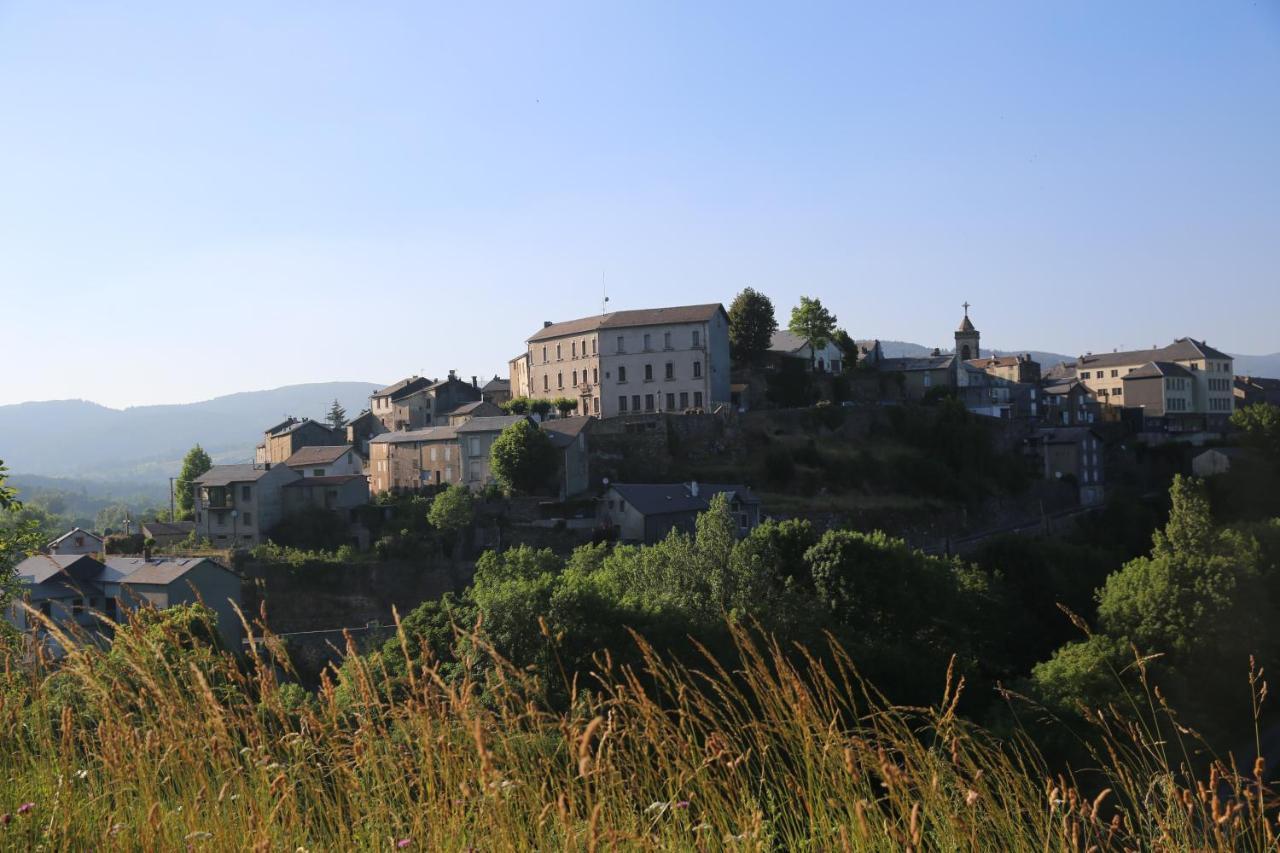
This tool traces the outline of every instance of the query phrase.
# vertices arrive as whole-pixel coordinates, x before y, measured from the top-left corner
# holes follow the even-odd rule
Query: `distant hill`
[[[1256,356],[1231,354],[1234,360],[1234,374],[1273,378],[1280,378],[1280,353],[1274,353],[1269,355],[1260,355]]]
[[[351,416],[367,407],[370,392],[383,385],[375,382],[330,382],[288,386],[271,390],[238,393],[190,404],[143,406],[118,410],[81,400],[46,401],[0,406],[0,457],[12,473],[110,480],[151,485],[178,472],[182,455],[199,442],[217,462],[249,461],[264,429],[291,415],[322,419],[335,397]]]

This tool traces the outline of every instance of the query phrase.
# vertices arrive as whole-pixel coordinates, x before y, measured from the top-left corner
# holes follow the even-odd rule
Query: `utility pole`
[[[179,478],[175,477],[169,477],[170,487],[170,522],[176,522],[175,499],[175,481]]]

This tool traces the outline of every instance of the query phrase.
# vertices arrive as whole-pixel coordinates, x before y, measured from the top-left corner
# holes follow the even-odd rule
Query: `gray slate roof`
[[[194,531],[196,525],[191,521],[166,522],[152,521],[144,522],[141,526],[144,532],[148,532],[152,536],[180,536],[184,537]]]
[[[879,369],[883,371],[899,371],[904,372],[938,370],[950,368],[956,357],[953,353],[952,355],[929,356],[916,358],[890,358],[882,359],[879,364]]]
[[[510,391],[510,380],[505,378],[494,376],[494,378],[488,381],[482,388],[483,391],[491,392],[496,391]]]
[[[432,380],[417,376],[411,376],[375,392],[370,396],[374,397],[391,396],[395,400],[413,393],[432,384]]]
[[[206,562],[230,572],[231,570],[208,558],[153,558],[149,560],[139,557],[109,557],[105,564],[85,555],[73,557],[59,557],[55,555],[35,555],[20,563],[17,568],[19,577],[32,588],[44,588],[40,597],[52,597],[59,594],[69,594],[72,587],[99,590],[101,582],[119,582],[129,584],[153,584],[166,585],[178,580],[197,566]]]
[[[458,427],[452,426],[436,426],[415,430],[383,433],[370,439],[370,444],[384,443],[389,444],[411,443],[427,441],[450,440],[456,438]]]
[[[349,445],[328,445],[326,446],[312,446],[301,448],[285,460],[285,465],[291,467],[302,467],[319,464],[332,464],[353,448]]]
[[[714,318],[717,313],[724,313],[724,308],[720,303],[709,304],[620,311],[552,324],[538,331],[527,340],[531,342],[602,329],[620,328],[651,325],[706,322]]]
[[[459,425],[455,428],[459,434],[477,432],[499,432],[515,423],[525,420],[533,421],[525,415],[505,415],[503,416],[481,417],[474,418],[464,424]]]
[[[727,493],[730,500],[736,497],[742,503],[757,504],[760,500],[743,484],[719,484],[699,483],[697,496],[692,495],[691,484],[686,483],[668,484],[635,484],[615,483],[610,486],[629,504],[643,515],[659,515],[675,513],[702,512],[709,508],[711,498],[716,494]]]
[[[267,474],[269,469],[246,463],[242,464],[216,465],[204,474],[196,478],[194,482],[206,486],[225,486],[233,483],[246,482],[255,482]]]
[[[1189,370],[1175,363],[1161,361],[1159,362],[1150,362],[1130,372],[1121,379],[1125,380],[1140,379],[1170,376],[1190,378],[1193,374]]]
[[[1148,362],[1208,359],[1231,360],[1232,357],[1200,341],[1188,337],[1177,339],[1168,346],[1145,350],[1125,351],[1081,356],[1077,362],[1077,366],[1082,369],[1142,364]]]
[[[50,546],[59,543],[75,534],[79,533],[96,540],[101,543],[104,539],[98,535],[79,527],[74,527],[66,533],[48,543]]]
[[[146,584],[167,585],[179,580],[193,569],[203,563],[208,563],[228,572],[232,571],[208,558],[153,558],[149,560],[139,557],[111,557],[106,561],[107,574],[117,576],[109,579],[117,579],[124,584]]]

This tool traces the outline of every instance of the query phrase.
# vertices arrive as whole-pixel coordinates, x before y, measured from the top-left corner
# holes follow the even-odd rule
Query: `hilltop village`
[[[1280,381],[1234,375],[1232,356],[1189,336],[1146,350],[1083,354],[1071,363],[1040,365],[1027,354],[997,354],[985,348],[967,302],[954,330],[931,355],[887,356],[879,340],[853,340],[817,300],[804,299],[781,328],[766,297],[748,289],[728,311],[721,303],[616,311],[533,327],[504,376],[410,376],[371,393],[368,407],[351,418],[336,405],[326,420],[297,415],[265,427],[253,459],[237,464],[204,464],[175,486],[185,497],[178,512],[111,535],[76,528],[21,565],[19,575],[45,612],[90,625],[90,613],[128,592],[163,606],[190,600],[189,590],[225,597],[232,564],[263,546],[384,559],[413,555],[411,528],[424,522],[404,507],[458,504],[454,522],[433,510],[433,527],[453,530],[450,553],[463,561],[487,548],[529,542],[567,548],[583,541],[656,544],[674,531],[692,532],[699,514],[722,496],[742,538],[766,518],[804,517],[828,528],[885,529],[933,552],[955,552],[996,532],[1051,531],[1054,522],[1104,505],[1113,488],[1162,487],[1172,473],[1214,474],[1229,469],[1242,451],[1226,445],[1236,408],[1280,399]],[[1167,470],[1152,472],[1152,459],[1165,459]],[[28,626],[16,609],[10,621]]]

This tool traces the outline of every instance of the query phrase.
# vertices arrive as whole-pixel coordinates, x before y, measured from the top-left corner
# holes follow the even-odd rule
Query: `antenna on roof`
[[[602,306],[601,315],[603,316],[606,312],[606,306],[609,300],[607,293],[605,278],[605,273],[602,269]]]

